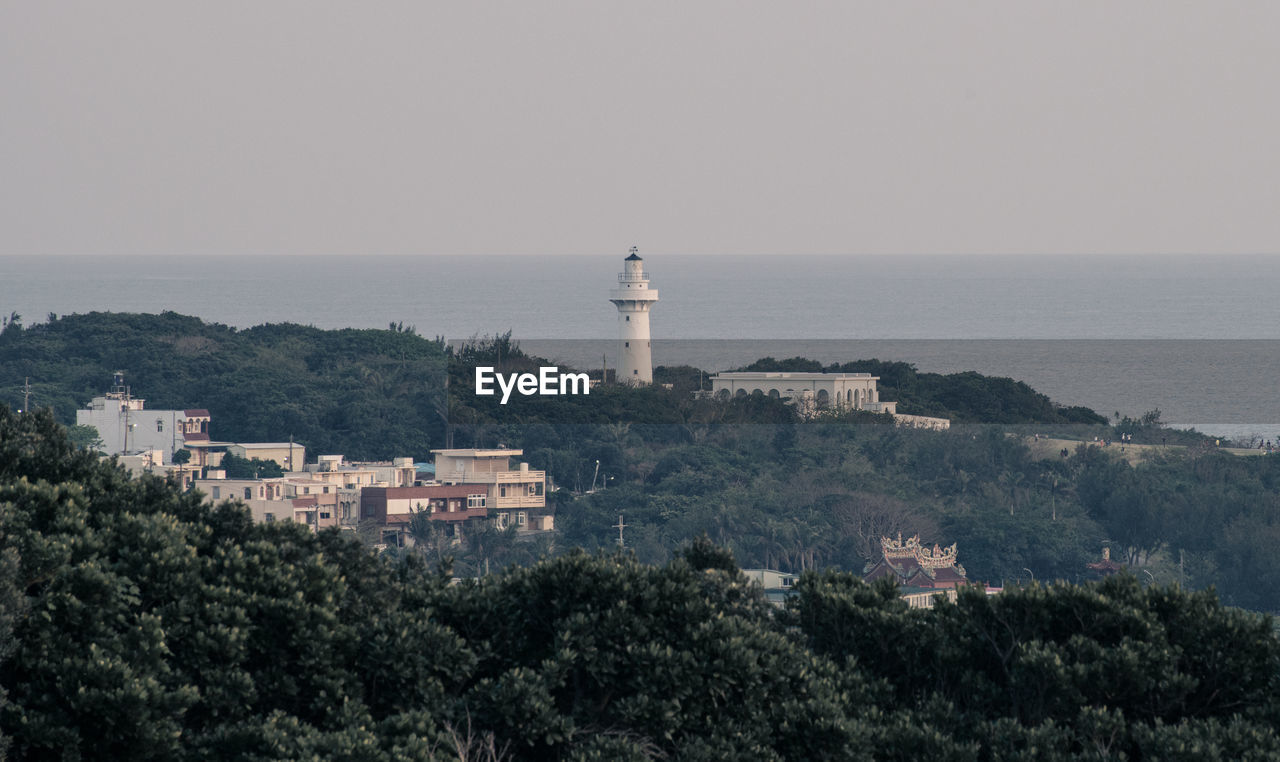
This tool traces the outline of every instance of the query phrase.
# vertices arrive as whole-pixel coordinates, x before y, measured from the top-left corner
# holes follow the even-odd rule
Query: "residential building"
[[[417,467],[412,458],[400,457],[389,461],[367,462],[352,462],[349,466],[355,469],[365,471],[371,470],[374,474],[374,484],[392,487],[407,487],[414,486],[418,479]]]
[[[792,595],[794,586],[798,580],[798,575],[770,569],[741,569],[742,574],[750,580],[763,588],[768,601],[776,606],[784,606],[786,599]]]
[[[145,408],[145,400],[133,397],[122,372],[115,372],[110,392],[92,399],[87,408],[76,411],[76,424],[95,427],[103,444],[104,452],[109,455],[133,454],[150,450],[163,452],[162,462],[171,462],[173,453],[186,446],[187,441],[207,441],[210,422],[209,411],[202,409],[167,410]]]
[[[436,479],[445,484],[479,484],[488,487],[487,501],[489,516],[498,528],[514,526],[520,529],[549,530],[554,528],[554,517],[546,505],[545,492],[545,471],[530,470],[527,463],[521,463],[515,468],[511,467],[510,459],[522,455],[524,451],[517,449],[444,449],[434,451]]]
[[[266,479],[196,479],[191,485],[205,494],[212,503],[235,498],[248,507],[255,522],[294,521],[305,524],[315,530],[339,525],[339,490],[334,485],[286,476]]]
[[[371,519],[383,524],[405,524],[414,513],[426,512],[432,520],[455,523],[477,518],[483,519],[488,517],[488,501],[487,485],[444,485],[439,484],[407,487],[366,487],[360,493],[360,519]]]
[[[199,478],[201,468],[190,464],[165,464],[163,457],[163,451],[152,449],[128,455],[115,456],[118,463],[126,468],[133,477],[147,474],[170,479],[182,490],[189,489],[195,480]]]

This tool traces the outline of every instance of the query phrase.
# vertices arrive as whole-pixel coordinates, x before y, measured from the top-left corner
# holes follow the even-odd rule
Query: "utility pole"
[[[618,529],[618,546],[621,548],[625,546],[623,535],[623,531],[626,526],[623,520],[623,515],[619,514],[618,523],[612,526]]]
[[[30,390],[29,377],[24,377],[24,400],[22,412],[26,413],[30,413],[29,397],[30,399]]]

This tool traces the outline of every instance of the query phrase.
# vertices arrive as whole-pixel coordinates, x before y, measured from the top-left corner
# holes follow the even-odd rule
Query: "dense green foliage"
[[[796,572],[833,566],[857,573],[878,557],[880,536],[920,534],[926,543],[956,543],[970,579],[990,582],[1090,578],[1086,563],[1098,560],[1103,546],[1145,578],[1197,588],[1212,586],[1231,604],[1265,611],[1280,612],[1280,539],[1274,517],[1280,514],[1280,456],[1239,457],[1209,448],[1168,449],[1135,466],[1118,457],[1118,448],[1079,444],[1065,456],[1034,457],[1026,439],[1008,435],[1003,427],[961,426],[946,432],[911,431],[888,427],[831,425],[747,426],[499,427],[480,436],[481,443],[501,441],[524,447],[530,463],[548,470],[558,485],[579,491],[591,488],[595,458],[601,462],[595,493],[563,498],[556,517],[565,546],[608,547],[616,542],[618,515],[625,515],[627,544],[646,562],[661,563],[681,544],[702,533],[731,548],[744,565]]]
[[[877,385],[882,399],[898,401],[898,412],[946,418],[959,423],[1020,423],[1105,424],[1107,419],[1086,408],[1057,406],[1048,398],[1022,382],[1007,378],[985,376],[971,371],[951,374],[921,373],[912,364],[898,361],[863,360],[827,365],[800,357],[779,360],[769,357],[757,361],[741,370],[768,372],[792,371],[842,373],[869,373],[879,378]]]
[[[298,326],[264,326],[240,331],[168,314],[69,316],[24,329],[10,325],[0,336],[0,366],[9,377],[33,377],[37,402],[54,404],[64,422],[121,367],[152,406],[208,406],[217,439],[278,440],[291,434],[314,452],[341,452],[352,457],[425,456],[430,446],[520,446],[531,465],[550,474],[560,534],[534,545],[500,532],[472,532],[457,557],[464,572],[531,562],[541,553],[612,546],[619,514],[626,516],[628,545],[646,562],[665,563],[689,539],[703,533],[730,547],[744,564],[798,571],[834,566],[857,573],[876,556],[879,533],[920,533],[927,542],[959,543],[962,563],[977,580],[1083,579],[1105,543],[1144,576],[1197,588],[1214,585],[1230,604],[1280,612],[1280,560],[1275,522],[1278,458],[1233,459],[1197,445],[1133,466],[1088,447],[1040,460],[1010,433],[1016,425],[961,427],[939,434],[844,423],[883,423],[880,416],[800,422],[790,406],[764,396],[724,402],[692,398],[706,376],[695,368],[658,368],[654,377],[674,388],[599,386],[589,397],[515,398],[507,405],[471,394],[475,365],[493,365],[507,372],[534,369],[545,361],[525,355],[507,334],[442,351],[440,345],[404,331],[324,331]],[[1039,421],[1021,432],[1116,439],[1122,432],[1141,442],[1203,442],[1159,427],[1157,411],[1107,427],[1093,412],[1064,409],[1010,379],[919,373],[909,364],[863,361],[828,367],[800,358],[778,361],[765,358],[754,368],[870,372],[880,376],[883,393],[916,412],[1003,421]],[[75,428],[78,444],[92,446],[93,433]],[[272,473],[244,463],[234,474]],[[441,394],[446,375],[452,394]]]
[[[424,454],[433,445],[432,434],[442,430],[444,355],[441,345],[407,332],[383,330],[324,330],[296,325],[265,325],[239,330],[172,313],[158,315],[94,313],[66,316],[0,333],[0,369],[4,378],[31,378],[33,407],[53,407],[62,423],[74,423],[74,411],[108,390],[114,371],[123,370],[134,394],[156,409],[206,408],[212,413],[212,438],[227,441],[284,441],[291,436],[315,452],[330,452],[368,459]],[[21,408],[21,390],[7,387],[0,389],[0,404]]]
[[[711,388],[707,373],[688,366],[654,368],[655,386],[636,389],[613,385],[598,386],[589,397],[528,398],[515,395],[503,406],[495,397],[477,397],[472,393],[475,366],[493,366],[503,373],[534,372],[548,361],[525,354],[508,334],[470,341],[450,352],[450,420],[456,424],[495,423],[672,423],[796,423],[795,409],[781,401],[760,396],[723,402],[693,399],[692,392]],[[828,365],[798,357],[782,361],[766,357],[743,369],[755,371],[862,372],[878,375],[881,399],[899,401],[898,412],[946,418],[963,423],[1106,425],[1108,419],[1083,407],[1060,407],[1022,382],[968,372],[945,375],[919,372],[909,363],[868,360]],[[839,417],[843,422],[886,423],[878,416],[852,411]]]
[[[889,586],[870,587],[846,574],[806,575],[787,611],[774,610],[741,574],[729,553],[700,540],[663,566],[645,565],[626,555],[571,554],[456,585],[415,556],[397,559],[371,554],[347,532],[312,533],[292,523],[254,525],[234,502],[212,507],[149,476],[139,480],[71,445],[47,413],[16,416],[0,407],[0,668],[0,724],[15,759],[476,759],[490,748],[498,759],[949,759],[1269,759],[1280,753],[1280,646],[1266,617],[1222,607],[1211,594],[1141,586],[1130,576],[1091,586],[1033,586],[990,598],[976,591],[929,611],[908,609]]]

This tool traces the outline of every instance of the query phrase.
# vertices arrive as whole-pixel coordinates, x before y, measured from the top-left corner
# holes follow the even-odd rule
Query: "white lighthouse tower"
[[[620,359],[617,372],[617,381],[634,385],[652,383],[652,364],[650,342],[649,311],[651,307],[659,298],[658,291],[649,288],[649,275],[643,268],[643,261],[633,246],[624,262],[624,271],[619,274],[617,287],[610,291],[610,301],[618,307],[620,332]]]

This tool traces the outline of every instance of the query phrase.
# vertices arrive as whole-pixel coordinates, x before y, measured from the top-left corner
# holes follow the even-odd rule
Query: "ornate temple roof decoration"
[[[957,543],[945,548],[936,544],[930,549],[924,548],[921,544],[918,535],[914,535],[904,542],[900,532],[896,541],[887,537],[881,537],[882,551],[886,559],[914,559],[921,568],[934,569],[955,566],[957,561]]]
[[[881,537],[882,560],[868,565],[864,575],[869,581],[888,575],[896,577],[901,585],[934,588],[946,588],[967,583],[967,576],[963,567],[957,563],[957,543],[945,548],[935,543],[931,549],[923,546],[917,534],[904,541],[899,533],[896,539]]]

